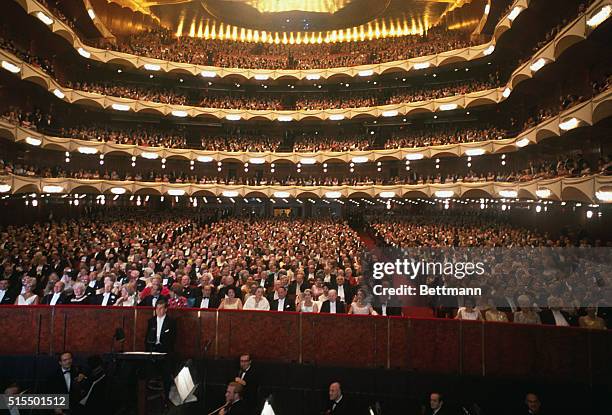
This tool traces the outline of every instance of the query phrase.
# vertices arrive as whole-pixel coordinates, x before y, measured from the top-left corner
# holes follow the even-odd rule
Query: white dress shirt
[[[284,311],[284,306],[286,298],[281,299],[280,297],[278,300],[278,304],[277,311]]]
[[[63,373],[63,374],[67,389],[68,392],[70,392],[71,386],[71,377],[70,372],[65,372],[67,373]],[[62,368],[62,371],[66,370],[70,370]]]
[[[200,308],[205,308],[205,309],[209,308],[210,301],[210,297],[204,297],[206,298],[202,298],[200,306]]]
[[[53,293],[49,304],[52,305],[56,305],[57,301],[58,301],[61,294],[62,293]]]
[[[0,302],[2,301],[6,293],[6,290],[0,290]]]
[[[340,286],[338,286],[338,288],[337,292],[338,296],[341,300],[342,301],[346,301],[345,299],[345,295],[344,286],[342,285]]]
[[[561,312],[562,311],[557,310],[553,310],[552,313],[554,317],[556,326],[565,326],[565,327],[569,326],[569,324]]]
[[[110,296],[111,293],[104,293],[103,295],[103,299],[101,304],[102,306],[106,306],[108,303]]]
[[[160,339],[163,323],[165,319],[165,315],[162,317],[157,317],[156,339],[156,344],[161,344]]]
[[[332,314],[335,314],[336,312],[336,302],[331,302],[330,300],[329,306],[330,310],[328,311]]]

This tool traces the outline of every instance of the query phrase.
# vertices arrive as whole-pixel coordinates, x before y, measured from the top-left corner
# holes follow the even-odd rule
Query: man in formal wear
[[[174,347],[176,336],[176,321],[167,316],[167,310],[168,304],[166,298],[161,298],[156,301],[155,310],[155,316],[151,318],[148,322],[145,349],[148,352],[173,353]]]
[[[236,382],[230,382],[227,387],[225,395],[226,403],[225,407],[219,411],[219,415],[247,415],[251,413],[246,403],[243,399],[243,386]]]
[[[235,381],[243,386],[244,390],[244,399],[248,406],[253,408],[257,407],[257,396],[259,383],[257,370],[253,368],[252,362],[250,354],[244,354],[240,356],[240,369],[238,375],[235,379]]]
[[[526,414],[531,415],[541,415],[544,413],[541,408],[541,401],[536,393],[531,392],[526,394],[525,401],[525,405],[527,406],[527,410]]]
[[[295,311],[295,306],[294,302],[289,300],[287,297],[287,289],[281,285],[277,290],[278,295],[278,299],[272,301],[270,308],[271,311]]]
[[[296,274],[296,279],[289,283],[288,290],[288,296],[293,299],[300,296],[305,290],[311,288],[307,281],[304,280],[304,275],[300,270]]]
[[[450,414],[448,406],[445,406],[443,395],[439,392],[432,392],[430,395],[429,404],[429,408],[426,412],[427,415],[446,415]]]
[[[0,305],[7,305],[14,304],[16,299],[13,293],[9,288],[9,280],[7,279],[0,279]]]
[[[345,303],[339,300],[336,290],[330,289],[328,293],[328,299],[322,303],[320,313],[324,313],[337,314],[346,313],[346,308]]]
[[[72,353],[65,351],[59,357],[59,367],[49,381],[49,385],[48,389],[50,393],[61,394],[69,394],[69,410],[56,410],[55,414],[77,414],[83,412],[83,408],[79,402],[83,396],[83,383],[86,377],[82,370],[73,365],[73,360]]]
[[[218,298],[213,292],[213,285],[206,285],[201,288],[201,296],[197,297],[194,306],[198,308],[207,309],[214,309],[218,308],[219,304]]]
[[[44,296],[41,302],[43,304],[49,305],[64,304],[67,302],[67,297],[64,291],[65,284],[61,281],[58,281],[54,284],[52,292]]]
[[[332,285],[331,289],[334,289],[337,293],[339,299],[346,304],[351,304],[354,296],[353,290],[351,286],[345,279],[344,275],[338,275],[336,279],[336,283]]]
[[[543,309],[540,313],[540,317],[542,324],[553,325],[564,327],[572,326],[575,325],[574,317],[570,316],[571,315],[562,309],[562,303],[560,299],[554,296],[550,296],[548,299],[548,309]]]
[[[101,294],[96,295],[91,298],[91,304],[103,306],[110,306],[114,305],[117,300],[117,296],[113,293],[112,294],[113,282],[111,281],[107,281],[104,286],[103,291]]]
[[[163,296],[160,291],[159,287],[156,285],[152,285],[150,290],[150,294],[143,298],[141,302],[140,301],[139,306],[150,306],[155,307],[158,301],[162,299],[167,300],[167,297]]]
[[[352,409],[347,399],[343,395],[340,383],[338,382],[332,382],[329,387],[329,402],[325,413],[331,415],[353,415]]]

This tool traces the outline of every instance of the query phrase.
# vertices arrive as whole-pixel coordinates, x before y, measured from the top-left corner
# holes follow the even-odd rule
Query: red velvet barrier
[[[579,381],[586,383],[606,383],[612,375],[612,331],[599,332],[574,328],[562,328],[504,323],[487,323],[452,320],[265,312],[183,309],[170,311],[170,315],[177,320],[178,333],[176,348],[182,358],[200,358],[206,349],[209,358],[236,358],[247,350],[262,360],[348,367],[385,367],[429,373],[440,373],[517,378],[532,378]],[[144,350],[147,320],[153,316],[153,308],[112,308],[65,306],[1,306],[0,311],[1,328],[4,335],[0,337],[0,354],[51,354],[66,350],[85,354],[110,352],[112,346],[116,352]],[[126,338],[124,343],[112,342],[116,328],[123,328]]]

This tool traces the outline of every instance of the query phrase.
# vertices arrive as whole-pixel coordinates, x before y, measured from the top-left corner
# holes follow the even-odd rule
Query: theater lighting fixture
[[[290,197],[290,193],[289,192],[279,191],[277,192],[275,192],[274,195],[275,198],[286,198]]]
[[[424,158],[424,155],[421,153],[409,153],[405,155],[405,158],[410,161],[420,160]]]
[[[540,58],[530,65],[530,70],[535,73],[536,72],[540,70],[541,68],[545,66],[547,62],[546,61],[544,58]]]
[[[439,191],[435,191],[434,195],[438,198],[449,198],[454,196],[454,191],[450,190],[437,190]]]
[[[237,197],[239,194],[239,192],[238,191],[228,190],[227,191],[223,191],[222,194],[223,196],[233,198],[233,197]]]
[[[519,193],[515,190],[501,190],[497,193],[502,197],[507,198],[516,198],[518,194]]]
[[[293,117],[284,115],[282,115],[278,117],[278,121],[281,122],[288,122],[293,121]]]
[[[185,195],[185,190],[181,189],[168,189],[167,194],[171,196],[181,196]]]
[[[214,161],[212,156],[198,156],[197,159],[199,162],[206,163]]]
[[[370,76],[374,74],[374,71],[370,69],[371,70],[363,70],[358,72],[358,75],[361,77],[366,77]]]
[[[97,149],[93,147],[82,146],[77,148],[78,152],[84,154],[95,154],[99,151]]]
[[[12,63],[8,61],[4,61],[4,59],[1,63],[2,68],[14,74],[19,73],[21,69],[19,67]]]
[[[156,64],[150,64],[148,63],[144,65],[144,69],[146,70],[153,71],[159,71],[161,70],[161,66]]]
[[[6,193],[10,191],[11,189],[11,185],[5,184],[0,184],[0,193]]]
[[[586,213],[586,215],[587,219],[591,219],[593,215],[593,211],[589,210]]]
[[[579,120],[575,118],[571,118],[559,124],[559,128],[564,131],[567,131],[573,129],[577,127],[579,123]]]
[[[42,189],[43,193],[59,193],[63,191],[65,189],[61,186],[57,185],[44,185]]]
[[[174,116],[177,117],[181,117],[181,118],[189,116],[187,111],[179,110],[174,110],[170,113]]]
[[[65,94],[60,90],[56,88],[57,89],[54,89],[53,93],[56,97],[60,99],[64,99],[65,98]]]
[[[249,163],[254,164],[263,164],[265,163],[265,159],[263,158],[250,158],[249,161]]]
[[[484,149],[480,148],[475,148],[477,149],[469,149],[465,151],[465,155],[470,156],[477,156],[485,154],[486,151]]]
[[[200,72],[200,75],[205,78],[213,78],[217,76],[216,72],[212,71],[204,70]]]
[[[383,117],[393,117],[398,115],[398,111],[396,110],[386,110],[388,111],[384,111],[382,114]]]
[[[80,46],[77,50],[78,53],[85,58],[89,59],[91,57],[91,53],[81,47]]]
[[[269,75],[261,74],[256,74],[254,77],[255,80],[261,80],[259,81],[267,80],[269,79]]]
[[[368,157],[366,156],[355,156],[357,157],[353,157],[351,161],[356,164],[365,163],[369,161]]]
[[[418,70],[426,69],[430,67],[430,62],[423,62],[419,63],[415,63],[413,66],[413,69]]]
[[[384,198],[392,198],[396,196],[395,192],[391,191],[384,191],[379,193],[379,197]]]
[[[90,19],[94,20],[96,17],[96,15],[93,9],[92,10],[91,8],[87,10],[88,16],[89,14]]]
[[[535,209],[536,213],[540,213],[542,209],[543,208],[539,205],[537,205]]]
[[[130,108],[129,105],[123,104],[114,103],[111,107],[115,110],[120,111],[129,111]]]
[[[539,189],[535,191],[537,198],[548,198],[553,193],[548,189]]]
[[[36,13],[36,17],[45,24],[48,25],[54,24],[53,23],[53,19],[51,18],[41,11],[39,11]]]
[[[604,202],[612,202],[612,191],[597,191],[596,194],[597,199]]]
[[[531,141],[527,138],[521,138],[520,140],[516,141],[515,145],[520,148],[527,146],[530,142]]]
[[[333,121],[339,121],[344,119],[345,118],[344,115],[340,114],[333,114],[331,115],[330,115],[329,119]]]
[[[508,87],[506,87],[502,93],[502,95],[504,98],[508,98],[509,97],[511,93],[511,89]]]
[[[318,74],[307,74],[306,77],[307,80],[318,80],[322,77]]]
[[[301,164],[307,165],[311,165],[316,164],[316,159],[314,158],[301,158],[299,162]]]
[[[40,146],[42,142],[40,139],[28,136],[28,137],[25,138],[25,142],[30,145],[35,146]]]
[[[458,108],[458,105],[456,104],[443,104],[439,106],[440,111],[446,111],[453,110]]]
[[[495,49],[495,45],[490,45],[483,51],[483,55],[487,56],[492,54],[493,53]]]
[[[328,198],[332,199],[339,198],[342,196],[341,192],[337,191],[330,191],[325,193],[325,197]]]
[[[240,115],[232,114],[227,114],[225,118],[230,121],[239,121],[241,119]]]
[[[607,5],[601,9],[595,14],[590,18],[586,22],[589,27],[594,28],[596,27],[609,18],[612,13],[612,7],[611,5]]]
[[[517,6],[512,9],[512,10],[507,16],[510,21],[513,22],[523,10],[523,8],[519,6]]]
[[[152,152],[143,152],[139,155],[143,158],[153,160],[158,158],[160,156],[156,153]]]
[[[126,189],[121,187],[114,187],[110,189],[111,193],[115,195],[122,195],[126,193]]]

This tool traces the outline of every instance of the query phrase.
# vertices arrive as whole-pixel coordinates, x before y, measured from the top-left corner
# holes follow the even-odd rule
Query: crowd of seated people
[[[149,182],[242,185],[332,186],[347,185],[357,186],[362,185],[425,184],[496,182],[526,182],[531,180],[570,177],[583,177],[597,174],[608,175],[612,174],[612,158],[608,156],[599,160],[596,167],[590,166],[588,162],[579,154],[574,156],[566,156],[548,160],[531,161],[528,167],[524,169],[497,172],[493,171],[478,173],[471,170],[462,174],[419,174],[412,170],[404,175],[391,177],[362,175],[353,173],[345,175],[336,173],[334,177],[302,174],[292,175],[265,173],[261,175],[242,175],[234,178],[222,173],[215,175],[199,175],[192,172],[182,172],[175,169],[171,171],[120,171],[103,168],[91,169],[71,168],[70,165],[47,167],[35,166],[19,162],[12,162],[0,159],[0,173],[43,178],[69,178],[99,180],[142,181]]]
[[[96,93],[109,96],[156,102],[167,104],[184,105],[188,105],[188,97],[181,91],[174,89],[164,89],[130,85],[131,86],[115,85],[108,83],[78,82],[72,82],[68,81],[67,86],[76,90]]]
[[[47,59],[36,56],[31,52],[26,49],[19,46],[5,34],[0,34],[0,49],[2,49],[12,53],[21,60],[34,66],[39,68],[53,77],[55,77],[54,65]]]
[[[521,248],[528,247],[572,247],[603,246],[602,240],[593,241],[570,234],[563,234],[557,239],[531,229],[513,227],[502,217],[481,213],[453,212],[447,213],[403,215],[390,218],[370,217],[370,225],[380,242],[385,245],[407,250],[429,248],[435,249],[439,253],[449,248],[457,249],[466,248],[505,248],[505,255],[492,263],[485,280],[469,281],[446,276],[426,277],[426,283],[431,287],[465,287],[476,285],[482,288],[486,294],[475,300],[469,297],[452,299],[450,303],[439,297],[430,303],[438,315],[460,319],[535,324],[550,324],[560,326],[577,326],[589,328],[605,329],[608,323],[598,316],[596,305],[600,303],[605,289],[610,285],[609,275],[599,274],[597,283],[586,283],[580,271],[564,272],[561,265],[554,266],[549,261],[555,255],[554,251],[532,251]],[[492,251],[480,250],[478,256],[481,260]],[[592,263],[585,266],[594,271],[599,269],[596,264]],[[547,272],[532,273],[534,269],[541,270],[543,264]]]
[[[335,151],[340,152],[344,151],[363,150],[372,149],[375,140],[367,136],[367,134],[345,136],[347,135],[335,136],[324,136],[321,134],[308,134],[304,133],[294,138],[293,146],[293,150],[297,152]]]
[[[433,126],[416,130],[399,131],[386,141],[384,147],[388,149],[410,148],[439,145],[443,145],[481,141],[496,140],[508,138],[505,130],[491,126],[484,126],[480,128],[472,128],[450,127],[446,125]]]
[[[31,111],[24,111],[11,105],[0,117],[3,120],[12,124],[33,130],[43,132],[51,126],[53,125],[53,119],[51,115],[37,108]]]
[[[177,62],[224,67],[261,69],[311,69],[350,66],[379,63],[405,59],[471,46],[477,43],[470,40],[469,31],[461,30],[447,30],[441,27],[433,27],[423,36],[417,35],[385,38],[352,42],[309,44],[294,44],[254,43],[225,40],[208,40],[186,37],[178,37],[171,31],[161,28],[145,31],[120,40],[117,49],[122,52]]]
[[[175,148],[187,148],[187,140],[183,131],[177,130],[165,131],[161,132],[159,127],[143,126],[138,126],[137,128],[121,130],[108,128],[102,125],[93,126],[91,125],[83,125],[78,127],[68,128],[62,128],[59,133],[61,137],[65,137],[111,143],[144,146]]]

